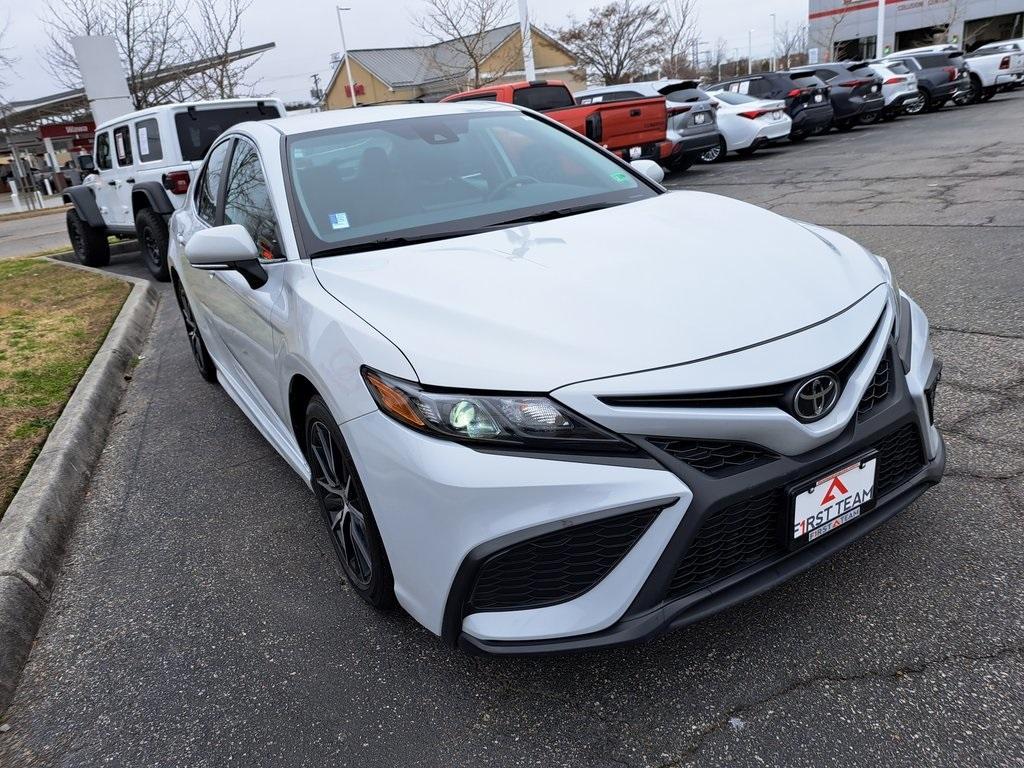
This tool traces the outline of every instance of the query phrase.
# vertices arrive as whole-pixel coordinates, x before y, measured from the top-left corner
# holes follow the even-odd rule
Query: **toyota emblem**
[[[840,382],[831,372],[813,377],[802,384],[797,390],[793,400],[793,409],[796,416],[803,421],[813,421],[821,418],[830,412],[838,401],[840,393]]]

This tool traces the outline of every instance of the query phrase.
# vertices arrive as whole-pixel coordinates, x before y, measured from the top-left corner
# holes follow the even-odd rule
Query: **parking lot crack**
[[[850,675],[817,675],[796,681],[765,697],[751,703],[733,707],[700,731],[691,747],[675,758],[658,764],[656,768],[680,768],[685,765],[691,764],[708,740],[737,722],[749,723],[756,715],[756,711],[790,695],[823,684],[846,684],[873,679],[897,682],[905,677],[922,674],[933,667],[978,663],[995,663],[1024,654],[1024,644],[1006,646],[984,653],[952,653],[914,663],[908,663],[890,670],[872,670]]]

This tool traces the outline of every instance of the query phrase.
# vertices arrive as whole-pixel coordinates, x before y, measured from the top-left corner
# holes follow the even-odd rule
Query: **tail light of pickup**
[[[1001,61],[999,67],[1000,70],[1009,70],[1011,63],[1011,56],[1004,56]]]
[[[183,195],[187,193],[190,183],[190,177],[187,171],[174,171],[163,175],[163,185],[166,190],[174,194]]]

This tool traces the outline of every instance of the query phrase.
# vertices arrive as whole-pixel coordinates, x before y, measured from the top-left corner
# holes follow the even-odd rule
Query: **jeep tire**
[[[110,260],[110,253],[108,241],[105,231],[91,226],[81,217],[76,209],[72,208],[67,211],[66,220],[68,235],[76,257],[83,265],[94,267],[104,267],[108,265]]]
[[[169,238],[167,224],[162,216],[150,208],[143,208],[137,215],[135,221],[139,245],[143,259],[150,272],[156,280],[166,282],[170,280],[168,261],[168,242]]]

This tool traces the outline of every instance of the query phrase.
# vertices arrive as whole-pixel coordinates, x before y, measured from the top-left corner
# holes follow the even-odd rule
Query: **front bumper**
[[[671,155],[672,161],[685,158],[692,159],[706,152],[719,146],[720,133],[716,130],[712,130],[696,135],[682,135],[674,144]]]
[[[412,432],[376,411],[341,425],[373,509],[393,569],[397,600],[415,618],[450,644],[475,651],[500,654],[549,653],[618,644],[648,638],[691,622],[765,590],[806,569],[886,521],[942,477],[945,459],[941,437],[932,425],[927,393],[939,369],[927,340],[928,324],[920,310],[908,301],[910,373],[904,375],[885,325],[892,326],[892,309],[888,307],[863,361],[836,410],[853,414],[810,425],[785,425],[766,412],[759,427],[748,420],[701,418],[700,428],[746,435],[780,454],[771,462],[726,478],[710,478],[662,449],[648,435],[688,434],[653,412],[650,421],[631,421],[638,431],[613,427],[644,451],[635,458],[524,455],[476,450]],[[919,436],[920,461],[880,494],[875,508],[831,534],[794,552],[777,551],[691,590],[672,592],[673,577],[705,523],[724,508],[822,473],[877,444],[896,429]],[[580,532],[583,526],[637,513],[649,514],[653,520],[600,580],[568,600],[530,607],[474,608],[474,591],[483,562],[509,549],[554,534]],[[804,333],[736,355],[742,368],[748,354],[787,365],[795,358],[787,344],[821,349],[820,339],[860,326],[886,303],[874,293],[853,311]],[[856,415],[857,405],[885,354],[898,370],[891,391],[866,419]],[[529,574],[519,574],[519,584],[531,589]],[[573,407],[570,394],[553,394]],[[806,365],[806,354],[795,365]]]

